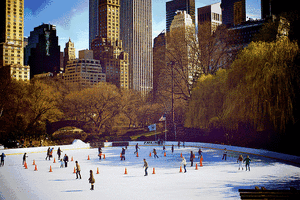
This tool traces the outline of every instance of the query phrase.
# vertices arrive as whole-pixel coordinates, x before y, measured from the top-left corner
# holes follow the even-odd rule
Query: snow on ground
[[[177,143],[166,142],[166,158],[163,154],[162,146],[148,144],[144,146],[144,142],[139,142],[139,158],[134,154],[136,142],[131,142],[126,152],[126,161],[120,161],[121,147],[110,147],[108,142],[103,150],[106,159],[98,160],[98,150],[89,148],[89,144],[85,144],[81,141],[74,141],[72,145],[60,146],[64,154],[74,158],[74,162],[69,162],[67,168],[60,168],[60,164],[56,162],[45,160],[47,147],[1,150],[7,155],[4,166],[0,168],[0,199],[28,199],[32,200],[39,199],[47,200],[54,199],[58,200],[65,199],[165,199],[239,199],[238,189],[242,188],[252,189],[256,186],[272,189],[288,189],[292,186],[300,190],[300,178],[299,157],[262,150],[257,150],[244,148],[201,143],[186,143],[186,147],[177,148]],[[250,155],[252,162],[250,166],[252,171],[239,170],[236,161],[239,154]],[[74,173],[75,159],[80,163],[82,179],[77,181]],[[187,173],[179,173],[181,161],[180,153],[187,159]],[[96,181],[94,191],[90,191],[89,176],[89,170],[93,170]],[[198,147],[202,147],[203,155],[203,167],[199,167]],[[25,151],[28,155],[28,169],[23,169],[22,158]],[[148,176],[144,177],[143,158],[147,160],[149,165]],[[197,154],[192,168],[189,161],[190,150]],[[227,161],[222,161],[223,148],[229,149]],[[148,157],[154,148],[157,150],[159,158]],[[37,165],[38,171],[34,171],[33,159]],[[175,145],[174,153],[171,152],[171,144]],[[194,170],[197,162],[199,170]],[[49,172],[50,164],[54,172]],[[96,174],[97,166],[101,174]],[[57,159],[56,151],[52,154]],[[124,174],[126,167],[128,174]],[[151,173],[155,167],[155,174]],[[59,147],[54,146],[55,150]]]

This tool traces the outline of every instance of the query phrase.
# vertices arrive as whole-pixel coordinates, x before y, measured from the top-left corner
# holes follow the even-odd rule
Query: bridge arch
[[[88,123],[83,121],[71,120],[64,120],[62,121],[52,122],[48,122],[46,126],[46,131],[48,135],[51,135],[56,131],[64,127],[68,127],[69,126],[79,128],[83,130],[84,132],[89,133],[92,131],[86,126]]]

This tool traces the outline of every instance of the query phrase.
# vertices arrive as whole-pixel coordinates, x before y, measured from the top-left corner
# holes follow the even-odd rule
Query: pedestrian
[[[75,161],[76,165],[76,179],[78,179],[78,175],[79,176],[81,180],[81,177],[80,170],[81,172],[80,165],[79,166],[78,161]]]
[[[148,168],[148,164],[146,160],[147,159],[142,159],[144,160],[145,174],[144,176],[147,176],[148,174],[147,170]]]
[[[64,163],[63,159],[60,159],[60,168],[63,168]]]
[[[98,148],[98,152],[99,160],[103,159],[102,158],[102,151],[101,147]]]
[[[135,146],[136,152],[135,150],[134,154],[138,153],[138,149],[140,149],[138,145],[138,142]]]
[[[121,157],[121,161],[124,160],[125,160],[125,150],[126,149],[122,148]]]
[[[239,163],[239,171],[240,169],[241,167],[243,171],[242,162],[243,164],[243,157],[241,154],[237,160],[237,163]]]
[[[27,156],[28,158],[27,153],[24,153],[23,158],[23,166],[25,164],[26,160]]]
[[[195,157],[194,153],[193,152],[192,150],[191,152],[190,158],[191,164],[191,168],[193,165],[193,161]]]
[[[89,190],[94,190],[94,186],[95,180],[93,175],[93,171],[91,169],[90,171],[90,176],[88,180],[89,180],[89,183],[91,183],[91,189]]]
[[[50,152],[50,146],[47,150],[47,155],[45,159],[46,161],[48,157],[50,161],[50,156],[49,158]]]
[[[223,154],[222,160],[226,159],[225,160],[226,162],[227,156],[227,149],[225,147]]]
[[[62,151],[61,150],[59,146],[57,151],[58,159],[59,160],[60,160],[61,152],[64,152]]]
[[[185,172],[183,173],[186,173],[187,172],[186,167],[187,162],[186,161],[185,157],[182,157],[182,163],[180,164],[183,164]]]
[[[157,154],[156,149],[153,149],[154,157],[155,158],[159,158]]]
[[[3,152],[0,156],[1,156],[1,162],[0,166],[4,166],[4,159],[6,156]]]
[[[202,152],[201,148],[199,148],[198,153],[198,157],[199,159],[202,154]]]
[[[172,148],[171,146],[172,154],[174,151],[174,144],[172,144]]]
[[[180,148],[180,141],[178,141],[178,148]]]
[[[66,153],[63,159],[64,163],[65,163],[65,167],[67,167],[67,162],[69,162],[68,155],[67,157]]]
[[[251,160],[247,154],[247,156],[244,160],[245,163],[246,161],[245,167],[247,172],[247,166],[250,172],[250,164]]]

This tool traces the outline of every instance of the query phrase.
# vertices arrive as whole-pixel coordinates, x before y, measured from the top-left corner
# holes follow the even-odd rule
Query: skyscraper
[[[122,39],[123,43],[124,50],[129,53],[129,72],[131,84],[130,88],[139,91],[144,95],[145,95],[152,90],[153,80],[153,68],[152,45],[152,0],[128,0],[126,1],[121,1],[120,12],[120,38]]]
[[[128,58],[128,53],[124,52],[122,46],[122,41],[118,38],[120,38],[120,22],[119,24],[120,16],[120,5],[119,0],[99,0],[99,4],[98,11],[99,15],[98,28],[98,36],[92,40],[91,48],[94,54],[94,59],[100,60],[101,66],[105,69],[106,75],[106,81],[116,85],[123,88],[129,88],[129,83]]]
[[[96,38],[99,34],[99,0],[89,0],[89,49],[91,49],[92,40]]]
[[[33,75],[49,72],[58,72],[60,69],[60,47],[58,44],[58,38],[56,35],[56,26],[49,24],[43,24],[34,28],[34,31],[31,31],[28,40],[28,44],[25,49],[25,64],[30,66],[31,70],[31,77],[35,76]]]
[[[15,78],[18,80],[29,80],[29,75],[30,71],[29,66],[24,66],[23,51],[23,37],[24,31],[23,33],[24,25],[24,0],[16,0],[12,1],[8,0],[1,0],[0,7],[0,63],[0,67],[5,67],[7,72],[10,73],[10,76]]]
[[[166,2],[166,29],[168,33],[170,31],[170,27],[175,15],[176,15],[176,11],[180,10],[182,11],[186,11],[186,13],[190,15],[194,24],[195,24],[195,0],[171,0],[173,1]]]
[[[208,23],[210,26],[210,30],[211,34],[216,31],[217,27],[222,24],[222,13],[220,5],[220,3],[216,3],[211,5],[210,5],[199,8],[198,9],[198,28],[199,28],[201,24]],[[197,36],[200,37],[202,36]]]
[[[75,59],[76,59],[75,52],[74,43],[70,41],[72,40],[69,37],[69,41],[66,44],[65,48],[64,49],[64,67],[66,66],[68,61]]]
[[[223,19],[222,17],[223,24],[228,25],[236,25],[240,24],[245,21],[246,21],[246,5],[245,0],[221,0],[221,4]]]

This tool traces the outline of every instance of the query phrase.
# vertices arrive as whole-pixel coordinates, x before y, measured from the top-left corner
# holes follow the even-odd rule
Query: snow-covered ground
[[[56,162],[45,160],[47,147],[1,150],[6,154],[5,165],[0,168],[0,199],[28,199],[32,200],[39,199],[45,200],[75,199],[165,199],[239,199],[238,188],[252,189],[256,186],[272,189],[288,189],[292,186],[300,190],[300,157],[261,150],[201,143],[186,143],[186,147],[178,148],[177,143],[166,142],[166,157],[164,157],[162,147],[155,144],[145,144],[139,141],[139,158],[134,154],[136,142],[131,142],[126,152],[126,161],[120,161],[121,147],[111,147],[109,142],[103,150],[106,159],[98,160],[98,149],[90,149],[89,145],[77,140],[71,145],[60,146],[64,154],[75,160],[69,163],[67,168],[60,168],[55,150],[54,155]],[[252,161],[250,165],[252,171],[238,170],[237,158],[241,153],[245,158],[248,154]],[[81,167],[82,179],[77,180],[73,172],[76,159]],[[181,161],[180,153],[187,159],[187,173],[179,173]],[[90,191],[89,176],[89,170],[93,170],[96,181],[94,191]],[[203,167],[199,167],[198,147],[202,147],[203,155]],[[144,177],[143,158],[147,160],[149,165],[148,176]],[[197,154],[192,168],[189,161],[190,150]],[[22,158],[26,151],[28,155],[27,161],[28,169],[23,169]],[[227,161],[222,160],[223,148],[228,148]],[[148,157],[154,148],[157,150],[159,158]],[[38,171],[34,171],[33,159],[37,165]],[[174,153],[171,152],[171,144],[175,145]],[[199,170],[194,170],[197,162]],[[97,167],[100,173],[96,175]],[[127,167],[127,174],[123,173]],[[56,151],[59,146],[54,146]],[[50,166],[53,172],[49,172]],[[153,174],[153,168],[155,168],[155,174]]]

